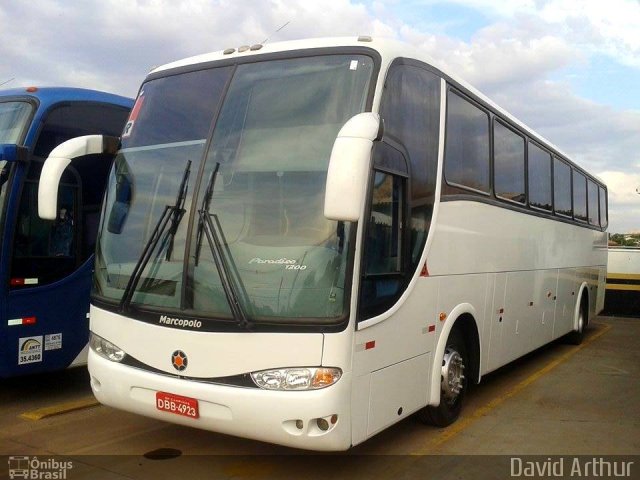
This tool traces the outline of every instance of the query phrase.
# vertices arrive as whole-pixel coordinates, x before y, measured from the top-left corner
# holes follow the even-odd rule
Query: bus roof
[[[69,87],[24,87],[22,88],[16,88],[0,90],[0,100],[7,97],[29,97],[37,99],[42,107],[63,101],[85,101],[107,103],[118,105],[128,108],[132,107],[132,100],[126,97],[100,91],[88,89]]]
[[[485,95],[429,56],[426,52],[416,46],[392,39],[362,36],[360,37],[346,37],[316,38],[270,43],[259,45],[231,48],[190,57],[160,66],[151,71],[149,75],[158,74],[168,70],[219,61],[249,58],[290,51],[342,47],[352,47],[369,48],[377,52],[382,57],[382,72],[396,58],[401,57],[414,59],[428,64],[440,71],[443,75],[483,102],[497,113],[529,135],[584,171],[575,161],[571,161],[569,156],[551,142],[519,120]],[[379,101],[381,89],[377,90],[374,105]]]

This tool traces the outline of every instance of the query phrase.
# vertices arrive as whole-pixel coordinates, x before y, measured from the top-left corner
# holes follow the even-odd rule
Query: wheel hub
[[[449,403],[453,403],[461,392],[464,386],[464,381],[465,377],[463,373],[465,367],[461,355],[455,350],[451,348],[447,348],[443,360],[441,386],[444,399]]]

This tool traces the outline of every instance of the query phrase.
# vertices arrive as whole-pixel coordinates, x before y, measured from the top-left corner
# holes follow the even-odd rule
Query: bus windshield
[[[362,55],[328,55],[276,60],[213,68],[152,79],[143,86],[123,136],[122,148],[115,161],[107,192],[97,253],[94,295],[108,304],[118,302],[140,308],[149,307],[177,315],[197,317],[214,322],[238,320],[232,304],[236,301],[243,316],[252,322],[332,324],[346,316],[348,294],[346,288],[350,225],[328,220],[323,216],[324,188],[332,144],[343,123],[366,108],[373,68],[373,59]]]
[[[33,107],[30,103],[22,101],[13,101],[9,102],[4,102],[0,103],[0,144],[15,144],[19,143],[28,123]]]
[[[18,144],[26,131],[33,107],[30,103],[22,101],[0,102],[0,144]],[[9,187],[8,182],[11,165],[6,160],[0,159],[0,226],[1,228],[4,216],[4,207]]]

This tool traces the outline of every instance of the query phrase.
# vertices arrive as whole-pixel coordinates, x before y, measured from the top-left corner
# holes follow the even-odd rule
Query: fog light
[[[304,425],[303,421],[299,419],[297,420],[296,421],[296,428],[299,428],[297,429],[302,430]]]
[[[331,417],[330,422],[331,420],[331,424],[335,425],[336,424],[338,419],[338,415],[337,414],[333,414]]]
[[[329,424],[326,419],[322,418],[318,418],[317,421],[317,425],[319,429],[323,431],[327,431],[329,428]]]

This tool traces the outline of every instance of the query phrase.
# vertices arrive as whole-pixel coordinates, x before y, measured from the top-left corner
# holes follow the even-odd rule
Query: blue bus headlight
[[[126,355],[125,352],[115,345],[101,337],[91,332],[90,335],[90,345],[91,349],[104,358],[114,362],[121,362]]]
[[[251,373],[252,379],[257,386],[263,389],[272,390],[312,390],[324,388],[337,382],[341,376],[342,372],[339,368],[316,367],[297,367],[295,368],[285,368],[260,371]]]

